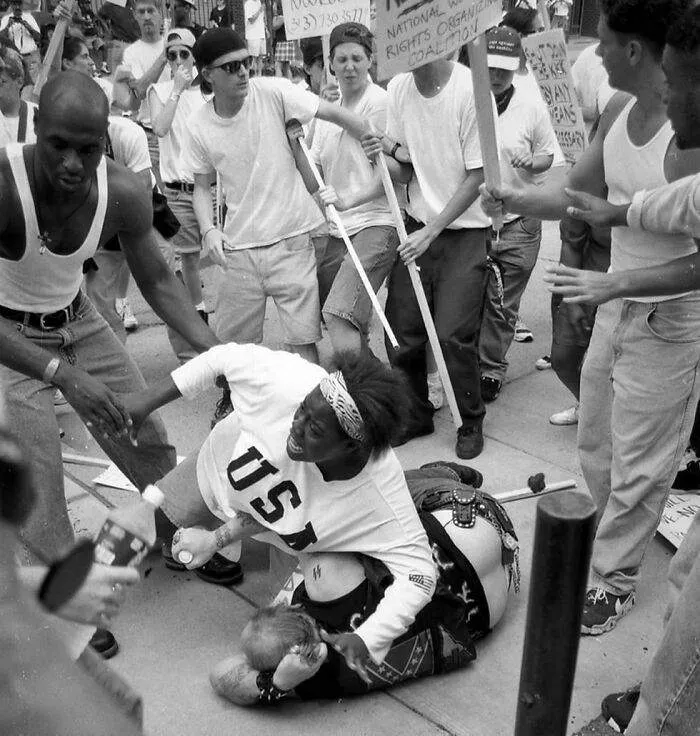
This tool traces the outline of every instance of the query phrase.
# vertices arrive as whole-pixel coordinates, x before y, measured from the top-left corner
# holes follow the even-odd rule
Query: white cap
[[[156,485],[148,485],[143,492],[142,496],[143,500],[151,504],[156,508],[160,507],[164,499],[164,494]]]

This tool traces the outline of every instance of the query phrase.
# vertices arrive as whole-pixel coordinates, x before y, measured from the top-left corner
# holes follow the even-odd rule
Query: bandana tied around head
[[[365,440],[364,423],[362,417],[354,400],[347,389],[344,377],[339,370],[322,379],[319,385],[320,390],[324,398],[332,408],[342,429],[354,440],[361,441]]]

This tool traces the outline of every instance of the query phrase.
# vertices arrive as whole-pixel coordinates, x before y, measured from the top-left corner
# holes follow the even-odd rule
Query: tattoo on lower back
[[[312,570],[312,575],[314,580],[317,580],[321,578],[321,573],[322,573],[320,565],[315,565]]]

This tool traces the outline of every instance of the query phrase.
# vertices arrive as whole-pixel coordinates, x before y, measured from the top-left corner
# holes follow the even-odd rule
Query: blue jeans
[[[27,454],[37,497],[35,506],[22,531],[22,536],[50,558],[56,557],[73,544],[74,537],[66,506],[59,429],[53,406],[54,387],[0,365],[0,388],[5,394],[9,426],[22,443]],[[105,320],[98,314],[89,299],[83,296],[74,319],[59,329],[44,331],[19,324],[13,325],[21,335],[52,357],[57,357],[85,371],[118,394],[142,390],[146,385],[137,367]],[[113,442],[94,432],[94,438],[119,469],[140,489],[158,480],[175,466],[175,450],[168,444],[165,427],[157,414],[152,414],[144,423],[139,433],[139,447],[132,446],[128,439]]]
[[[617,299],[599,307],[590,344],[581,375],[581,401],[578,430],[578,446],[581,465],[588,488],[597,506],[600,519],[592,554],[590,583],[618,596],[635,590],[638,573],[646,548],[658,525],[670,487],[689,439],[700,391],[700,292],[658,303],[643,303]]]
[[[626,732],[627,736],[696,736],[700,722],[700,616],[697,611],[700,606],[700,513],[697,513],[686,536],[671,563],[669,570],[670,599],[664,635],[642,684],[640,698],[633,718]]]
[[[463,426],[468,427],[481,426],[485,412],[480,389],[480,374],[478,352],[478,337],[486,278],[486,229],[448,230],[442,231],[416,263],[420,269],[420,277],[433,318],[439,341],[454,390]],[[387,341],[387,353],[393,366],[405,372],[412,390],[412,404],[409,428],[426,423],[432,416],[434,410],[428,399],[426,360],[427,335],[407,268],[399,257],[389,275],[386,314],[399,344],[398,351]],[[407,227],[409,233],[424,227],[410,218]]]
[[[482,376],[486,376],[502,382],[505,378],[508,365],[506,355],[512,343],[521,299],[537,260],[541,241],[541,221],[531,217],[522,217],[510,223],[505,224],[497,239],[492,237],[488,247],[488,255],[500,273],[502,288],[502,296],[494,273],[489,273],[479,340],[479,351]]]

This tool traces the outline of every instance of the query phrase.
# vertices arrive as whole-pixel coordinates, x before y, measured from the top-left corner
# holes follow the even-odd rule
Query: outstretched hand
[[[363,640],[357,634],[348,632],[337,634],[330,634],[321,629],[321,638],[344,657],[349,668],[357,673],[366,684],[371,685],[371,679],[365,665],[369,659],[369,652]]]
[[[501,218],[505,212],[514,212],[514,207],[516,192],[515,188],[504,184],[499,186],[489,186],[485,183],[480,185],[479,189],[480,195],[480,205],[485,214],[493,220]]]
[[[627,226],[627,212],[630,204],[622,205],[612,205],[606,200],[582,191],[577,191],[566,188],[565,193],[572,202],[572,206],[567,207],[567,213],[573,218],[585,221],[591,225],[603,227]]]
[[[121,404],[131,419],[130,439],[133,445],[137,445],[137,435],[144,421],[151,412],[147,395],[145,391],[124,394],[119,397]]]
[[[612,273],[604,273],[573,268],[559,264],[547,267],[544,280],[552,285],[551,291],[563,295],[565,302],[594,304],[598,305],[608,301],[620,295],[617,290],[616,275]]]

